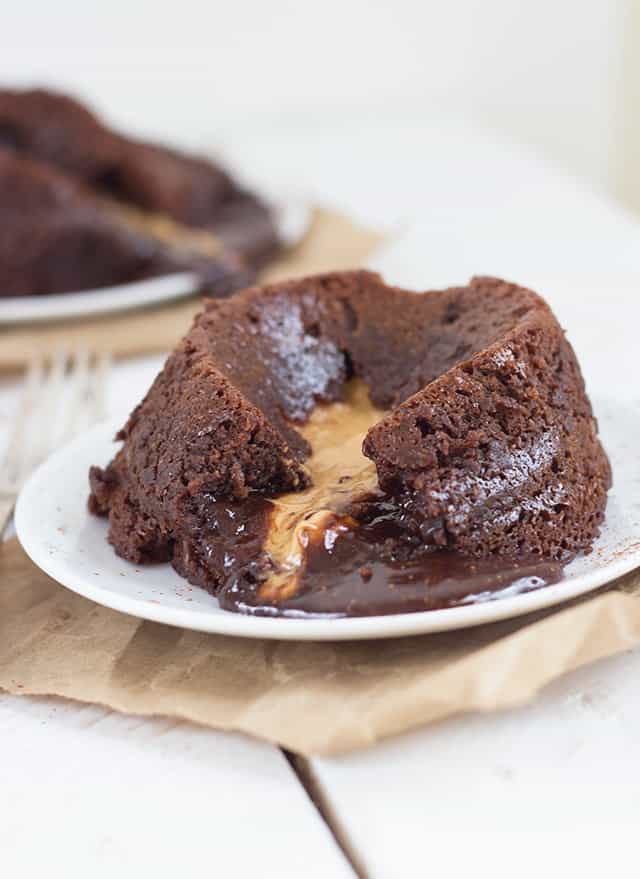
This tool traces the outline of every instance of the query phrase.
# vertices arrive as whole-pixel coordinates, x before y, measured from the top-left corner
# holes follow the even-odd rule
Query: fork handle
[[[16,497],[13,495],[0,495],[0,538],[1,538],[9,522],[15,505]]]

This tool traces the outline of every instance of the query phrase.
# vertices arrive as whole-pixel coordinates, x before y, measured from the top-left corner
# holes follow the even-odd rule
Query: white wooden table
[[[640,822],[640,654],[634,652],[584,669],[549,687],[534,705],[502,714],[458,718],[345,757],[311,760],[304,767],[323,811],[322,817],[284,755],[277,748],[239,736],[168,722],[121,716],[100,708],[53,700],[0,696],[0,876],[51,876],[319,876],[538,876],[545,869],[553,874],[637,876],[635,832]],[[425,285],[461,281],[472,271],[503,273],[520,280],[536,274],[570,274],[579,261],[581,274],[640,275],[640,228],[620,210],[529,157],[461,127],[429,127],[406,121],[372,135],[361,130],[272,135],[255,155],[235,144],[238,162],[251,162],[257,178],[315,180],[315,193],[371,222],[383,222],[425,242]],[[155,356],[116,365],[109,389],[110,408],[120,411],[138,401],[163,360]],[[10,425],[19,387],[17,380],[0,380],[0,445]],[[401,245],[385,258],[394,278],[404,271]],[[305,154],[305,167],[292,170],[291,156]]]

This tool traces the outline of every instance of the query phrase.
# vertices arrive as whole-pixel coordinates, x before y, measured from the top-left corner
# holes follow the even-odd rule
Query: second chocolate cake
[[[280,245],[274,211],[260,198],[237,183],[223,168],[206,158],[127,137],[107,126],[85,106],[68,96],[44,90],[0,90],[0,248],[0,297],[75,291],[173,271],[185,266],[201,274],[207,294],[214,296],[226,295],[255,277],[257,270],[279,251]],[[34,217],[27,214],[43,190],[73,193],[68,217],[48,211]],[[11,177],[17,178],[23,200],[17,203]],[[15,254],[25,240],[23,255]],[[33,227],[33,242],[29,243],[29,228]],[[80,211],[78,193],[85,208]],[[25,193],[30,185],[35,193]],[[233,267],[225,273],[227,262]]]
[[[610,474],[575,355],[547,304],[534,293],[497,279],[476,278],[469,286],[421,295],[386,286],[376,274],[355,272],[324,275],[243,292],[230,301],[212,303],[197,319],[121,432],[122,448],[107,469],[92,468],[90,509],[110,518],[109,538],[117,553],[137,564],[170,560],[182,575],[218,595],[223,606],[244,612],[350,614],[429,609],[497,593],[516,581],[529,589],[558,579],[563,562],[591,546],[603,519]]]
[[[145,212],[165,216],[177,223],[210,231],[227,246],[235,250],[253,267],[261,265],[279,248],[278,236],[272,212],[259,197],[243,188],[220,166],[206,158],[127,137],[109,127],[87,107],[67,95],[40,89],[27,90],[0,90],[0,146],[51,165],[69,176],[102,193]]]

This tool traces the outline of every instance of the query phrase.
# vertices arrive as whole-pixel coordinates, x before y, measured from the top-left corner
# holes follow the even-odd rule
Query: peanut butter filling
[[[164,215],[152,212],[147,212],[130,205],[124,205],[105,197],[104,202],[112,213],[117,215],[132,228],[156,238],[160,242],[179,251],[189,254],[212,258],[219,257],[224,250],[222,242],[209,230],[193,228],[179,223]]]
[[[371,404],[366,386],[361,381],[355,380],[348,384],[344,401],[318,405],[306,423],[298,429],[312,447],[312,454],[305,464],[313,484],[303,492],[292,492],[273,499],[268,532],[264,547],[274,565],[274,571],[260,587],[259,594],[263,600],[283,600],[295,594],[305,549],[311,539],[323,539],[325,543],[334,541],[339,530],[347,527],[348,522],[335,516],[350,500],[377,488],[377,476],[374,464],[362,454],[362,442],[369,428],[381,419],[385,413]]]

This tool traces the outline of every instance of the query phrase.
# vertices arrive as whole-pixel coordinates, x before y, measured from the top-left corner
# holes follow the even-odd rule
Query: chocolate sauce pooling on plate
[[[305,489],[269,499],[256,495],[232,504],[213,501],[199,517],[207,521],[212,540],[203,535],[200,542],[205,548],[204,564],[223,553],[215,567],[224,569],[224,580],[217,594],[223,609],[259,615],[309,616],[361,616],[423,611],[485,601],[535,589],[558,581],[562,573],[562,565],[537,558],[475,560],[438,548],[442,541],[442,522],[418,519],[408,496],[388,496],[379,489],[375,465],[362,454],[362,440],[370,426],[384,415],[372,405],[365,385],[352,380],[342,401],[318,406],[300,429],[314,451],[305,463],[311,482]]]
[[[309,617],[333,617],[382,615],[433,610],[478,603],[519,594],[558,582],[562,576],[562,563],[534,558],[518,559],[493,558],[486,560],[467,558],[450,551],[412,543],[398,522],[396,505],[380,501],[370,505],[366,521],[357,521],[348,515],[332,515],[322,528],[310,534],[293,591],[290,585],[280,593],[269,588],[269,570],[265,571],[262,578],[256,576],[255,567],[250,571],[241,563],[229,564],[229,575],[218,594],[221,606],[227,610],[265,616]],[[264,517],[269,515],[269,502],[265,501],[259,517],[255,505],[252,520],[243,525],[245,541],[253,529],[264,532]]]

